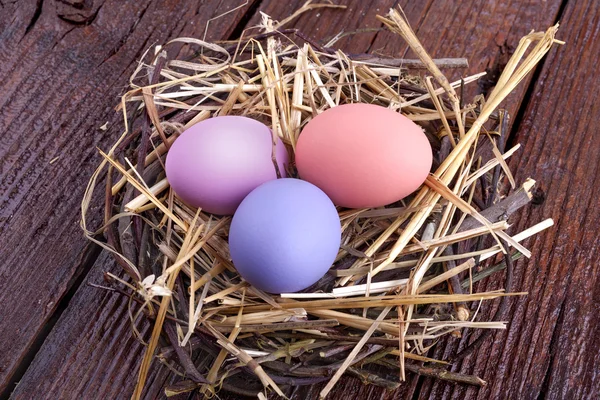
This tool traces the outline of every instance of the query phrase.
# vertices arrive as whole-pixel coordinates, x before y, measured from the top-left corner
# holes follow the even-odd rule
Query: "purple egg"
[[[263,183],[277,178],[276,172],[272,159],[272,137],[270,129],[265,125],[255,120],[239,116],[224,116],[213,118],[197,123],[182,133],[169,150],[166,160],[166,174],[169,183],[179,198],[192,206],[200,207],[207,212],[222,215],[232,215],[240,203],[248,193]],[[284,144],[277,138],[276,157],[281,175],[286,177],[285,166],[288,162],[288,156]]]
[[[306,288],[318,281],[330,268],[338,253],[341,237],[341,225],[335,206],[322,190],[310,183],[301,180],[288,178],[275,180],[263,184],[254,190],[243,200],[233,217],[229,234],[230,254],[236,269],[245,280],[257,288],[272,293],[295,292]]]

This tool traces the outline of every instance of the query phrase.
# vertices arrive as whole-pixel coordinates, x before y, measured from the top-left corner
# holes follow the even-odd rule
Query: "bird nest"
[[[265,15],[262,33],[233,43],[216,44],[190,38],[176,39],[146,54],[130,80],[131,88],[121,99],[125,128],[92,176],[82,204],[82,225],[88,237],[110,251],[126,274],[104,274],[112,289],[130,298],[133,331],[146,348],[133,398],[141,396],[152,359],[157,358],[181,375],[181,381],[166,388],[167,396],[195,390],[209,397],[220,389],[263,397],[268,390],[284,397],[290,387],[327,382],[320,394],[324,398],[344,373],[359,377],[363,382],[391,389],[398,387],[407,372],[473,385],[485,385],[479,377],[447,372],[448,364],[477,348],[477,340],[446,361],[428,358],[428,350],[444,335],[458,336],[465,327],[488,330],[505,329],[506,299],[519,288],[511,281],[513,260],[531,254],[520,242],[552,225],[548,219],[522,232],[507,233],[509,215],[529,203],[534,193],[534,181],[528,178],[518,186],[505,161],[520,147],[505,149],[509,115],[498,107],[552,46],[557,27],[523,37],[487,100],[480,96],[470,101],[456,94],[484,74],[449,82],[441,70],[462,60],[433,61],[397,9],[383,17],[378,17],[385,27],[404,39],[420,59],[402,60],[350,56],[302,39],[298,45]],[[355,102],[375,104],[400,112],[423,128],[435,153],[432,172],[418,191],[394,205],[373,209],[338,209],[342,230],[342,243],[335,263],[320,281],[300,293],[269,294],[252,287],[238,275],[227,248],[230,218],[211,215],[182,203],[170,188],[164,173],[165,156],[178,135],[194,124],[214,116],[241,115],[265,122],[286,145],[292,157],[304,124],[328,108]],[[472,284],[494,273],[506,270],[506,290],[475,293]],[[98,229],[89,227],[90,211],[101,188],[105,188],[104,224]],[[481,321],[476,312],[481,302],[500,298],[502,302],[493,321]],[[186,60],[167,58],[169,47],[186,45],[198,50]],[[153,324],[152,336],[144,339],[134,327],[145,315]],[[405,66],[426,69],[425,79],[409,73]]]

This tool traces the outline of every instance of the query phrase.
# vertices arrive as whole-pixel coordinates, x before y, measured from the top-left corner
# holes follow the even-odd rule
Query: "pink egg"
[[[255,120],[239,116],[224,116],[209,119],[196,124],[182,133],[169,150],[166,160],[166,173],[168,181],[178,197],[191,206],[199,207],[207,212],[222,215],[232,215],[246,195],[263,183],[277,178],[276,170],[272,159],[272,137],[270,129],[265,125]],[[276,150],[277,163],[282,177],[286,177],[286,166],[289,157],[281,140],[277,139]]]
[[[326,110],[311,120],[301,132],[296,148],[296,165],[301,178],[314,184],[326,193],[336,205],[351,208],[364,208],[384,206],[399,200],[415,191],[426,180],[432,164],[432,149],[425,134],[419,126],[398,112],[380,106],[369,104],[345,104]]]

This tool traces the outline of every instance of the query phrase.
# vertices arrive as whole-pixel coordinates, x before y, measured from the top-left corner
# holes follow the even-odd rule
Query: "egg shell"
[[[223,116],[205,120],[194,125],[183,132],[169,150],[166,160],[166,171],[167,179],[177,196],[190,205],[202,208],[205,212],[223,215],[231,215],[247,194],[263,183],[277,178],[275,167],[272,161],[272,134],[268,127],[256,120],[239,116]],[[276,157],[281,175],[285,178],[288,156],[285,147],[281,140],[277,139],[276,150]]]
[[[296,165],[301,178],[314,184],[323,190],[337,205],[350,208],[366,208],[383,206],[402,199],[417,189],[425,180],[431,168],[432,162],[432,149],[422,129],[406,117],[395,111],[379,106],[361,103],[343,105],[328,109],[311,120],[301,132],[296,149]]]
[[[341,227],[339,217],[334,205],[324,192],[310,183],[296,179],[288,178],[267,182],[252,191],[241,203],[232,219],[229,235],[229,244],[232,261],[237,270],[244,279],[257,288],[270,293],[296,292],[308,287],[318,281],[330,268],[338,253],[341,237]]]

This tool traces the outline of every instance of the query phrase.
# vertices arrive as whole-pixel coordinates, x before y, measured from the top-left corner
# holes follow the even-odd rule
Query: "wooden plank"
[[[430,1],[424,2],[400,1],[409,21],[424,45],[433,57],[467,57],[469,61],[468,71],[445,71],[453,79],[487,70],[497,74],[509,58],[511,49],[515,47],[521,37],[533,29],[542,30],[553,24],[559,13],[561,1],[550,1],[525,4],[519,1],[490,2],[470,1]],[[356,379],[346,378],[340,382],[330,398],[379,398],[386,399],[409,398],[436,399],[444,394],[449,398],[461,398],[467,393],[478,393],[477,389],[466,389],[462,386],[456,386],[429,379],[420,379],[408,373],[407,385],[394,392],[388,392],[369,386],[364,386]],[[405,44],[386,31],[377,34],[370,46],[370,51],[397,57],[415,57]],[[487,369],[452,369],[468,373],[481,373],[484,379],[495,379],[494,384],[500,389],[491,397],[486,397],[487,389],[480,390],[481,398],[506,398],[501,391],[504,379],[501,373],[493,374],[496,360],[492,358]],[[503,105],[512,115],[516,115],[528,87],[528,78]],[[307,390],[303,389],[297,392],[295,399],[317,398],[323,385],[315,385]],[[438,345],[434,357],[445,358],[454,348],[445,346],[445,341]],[[466,93],[467,99],[492,88],[486,85],[470,87]],[[491,317],[497,305],[490,303],[490,307],[484,307],[481,321]],[[489,287],[481,286],[480,290],[502,288],[503,282],[494,277]],[[482,360],[487,360],[489,356],[484,349],[479,353]],[[505,336],[499,340],[498,346],[504,346]],[[517,177],[522,181],[529,175],[524,174]],[[535,252],[544,252],[543,248],[533,248]],[[531,223],[541,220],[543,216],[539,215]],[[511,352],[518,352],[519,348],[511,348]],[[436,389],[434,393],[430,388],[433,384]],[[510,342],[505,345],[510,348]]]
[[[597,74],[600,50],[600,3],[593,1],[568,1],[561,19],[560,38],[568,44],[550,54],[531,93],[530,101],[516,135],[512,141],[523,144],[523,153],[510,164],[518,179],[534,176],[545,193],[546,200],[542,205],[524,210],[517,220],[517,230],[549,216],[555,220],[555,227],[527,243],[534,256],[529,262],[517,262],[515,277],[519,290],[530,292],[527,297],[516,299],[512,305],[508,332],[497,334],[455,369],[460,371],[479,374],[491,383],[478,392],[427,381],[419,398],[462,398],[471,399],[504,398],[591,399],[600,397],[600,382],[597,378],[600,341],[600,320],[597,301],[600,292],[598,252],[600,245],[598,230],[600,222],[598,210],[600,191],[600,142],[596,139],[600,124],[595,116],[599,114]],[[438,355],[451,353],[457,345],[457,341],[437,350]],[[504,283],[497,281],[488,283],[483,289],[488,290],[499,287]]]
[[[95,304],[99,302],[103,304],[111,300],[115,295],[87,287],[81,287],[76,296],[41,349],[14,393],[15,398],[30,398],[33,388],[40,387],[46,391],[47,395],[59,398],[67,393],[74,396],[87,394],[90,387],[99,387],[108,397],[112,394],[125,389],[126,393],[130,393],[134,386],[138,365],[129,361],[119,361],[128,374],[128,381],[126,382],[122,371],[110,368],[100,374],[90,374],[83,360],[89,360],[96,365],[113,365],[114,354],[121,354],[124,343],[132,347],[131,351],[139,355],[140,350],[136,342],[130,342],[131,328],[125,323],[111,325],[107,323],[107,319],[114,320],[114,315],[120,315],[121,322],[126,319],[126,303],[123,299],[112,309],[111,313],[103,313],[93,316],[97,323],[91,324],[78,309],[91,307],[85,304],[85,299]],[[89,330],[92,339],[86,346],[83,342],[77,348],[77,356],[82,362],[63,363],[59,360],[73,358],[73,347],[64,344],[72,342],[56,332],[80,332]],[[265,2],[261,6],[276,18],[282,18],[290,14],[290,10],[278,8],[278,2]],[[145,395],[146,398],[155,398],[161,396],[163,386],[151,384]],[[92,268],[93,276],[113,265],[109,260],[102,259]],[[354,11],[361,1],[357,0],[352,3],[353,7],[346,12],[345,17],[349,18],[355,15]],[[326,35],[332,36],[339,31],[336,26],[328,25],[328,29],[322,32]],[[358,27],[365,23],[363,18],[356,18],[353,25],[345,25]],[[305,1],[297,1],[291,5],[294,10],[300,7]],[[156,373],[163,380],[164,368],[158,368]],[[375,12],[368,14],[371,22],[375,22]],[[64,382],[64,385],[54,385],[55,381]],[[87,383],[74,385],[82,379]],[[304,30],[300,23],[292,24]],[[99,337],[112,339],[100,340]],[[341,12],[336,10],[334,14]]]
[[[128,375],[128,380],[124,381],[124,372],[111,367],[99,374],[90,374],[84,361],[88,360],[95,365],[114,365],[115,354],[121,354],[124,344],[131,346],[131,351],[139,355],[140,350],[136,343],[130,340],[131,331],[125,320],[126,303],[123,299],[108,313],[99,313],[94,316],[96,323],[92,324],[78,310],[91,307],[85,304],[85,299],[95,304],[102,304],[114,300],[114,295],[83,286],[78,291],[76,297],[65,312],[53,331],[44,344],[14,393],[15,398],[29,398],[37,386],[43,389],[47,396],[59,398],[67,393],[71,396],[86,396],[90,387],[100,388],[103,393],[107,393],[107,399],[119,390],[130,394],[135,382],[138,363],[118,359]],[[81,332],[90,330],[91,339],[88,343],[82,342],[77,347],[75,356],[72,346],[68,345],[73,339],[66,340],[59,332]],[[261,10],[266,10],[276,18],[283,18],[290,14],[290,10],[277,8],[282,2],[266,1],[261,4]],[[367,22],[360,16],[356,17],[355,10],[360,6],[360,1],[356,0],[350,4],[353,8],[341,13],[345,19],[355,18],[353,24],[347,24],[346,27],[358,27]],[[112,262],[102,259],[92,268],[93,276],[97,276],[100,271],[110,268]],[[155,398],[161,396],[161,385],[153,385],[147,388],[145,398]],[[338,32],[338,26],[324,24],[328,27],[321,32],[325,35],[332,36]],[[375,23],[375,9],[364,18],[369,18],[370,23]],[[339,14],[339,10],[323,10],[323,22],[328,13]],[[120,315],[120,324],[110,325],[107,320],[116,321],[115,315]],[[82,362],[62,363],[61,359],[72,360],[74,356]],[[294,10],[300,7],[305,1],[297,1],[291,5]],[[162,379],[164,368],[158,368],[156,374]],[[306,30],[299,21],[291,25]],[[64,385],[55,385],[54,382],[64,382]],[[85,384],[73,384],[85,380]]]
[[[354,0],[345,0],[332,3],[346,6],[344,10],[328,8],[324,8],[305,13],[283,28],[297,28],[305,35],[319,44],[324,45],[340,33],[348,33],[360,30],[365,32],[343,37],[334,44],[332,48],[338,48],[350,53],[362,53],[368,50],[372,41],[376,38],[378,32],[368,30],[381,28],[381,24],[376,18],[376,14],[381,14],[394,5],[397,1],[387,0],[373,0],[367,5],[360,1]],[[299,9],[306,2],[300,1],[293,1],[281,2],[265,0],[261,4],[260,11],[270,16],[277,21],[281,21]],[[261,15],[257,12],[249,22],[248,27],[257,26],[260,22]],[[248,33],[257,32],[253,28]],[[297,40],[292,34],[290,39]]]
[[[541,2],[505,1],[454,1],[432,0],[419,2],[407,0],[401,0],[400,4],[405,12],[418,37],[433,58],[455,57],[467,57],[469,64],[468,70],[449,70],[443,71],[451,81],[486,70],[489,74],[477,83],[465,87],[465,102],[471,101],[475,95],[482,93],[486,94],[490,91],[521,37],[533,30],[544,30],[555,22],[562,1],[554,0]],[[371,47],[372,52],[398,57],[415,58],[414,54],[404,43],[395,39],[392,33],[385,31],[378,35]],[[528,84],[528,79],[502,104],[514,117],[522,99]]]
[[[30,1],[19,6],[7,4],[0,14],[0,81],[2,85],[0,96],[0,177],[0,305],[0,393],[5,389],[20,362],[55,310],[62,296],[90,266],[76,262],[86,244],[78,223],[81,198],[89,177],[99,162],[96,147],[107,148],[122,129],[121,116],[113,110],[140,55],[152,44],[185,34],[202,35],[207,20],[240,4],[236,2],[214,2],[200,6],[195,1],[169,0],[130,2],[96,0],[87,1],[70,8],[69,2]],[[244,8],[211,25],[212,38],[226,38],[254,2],[250,1]],[[102,208],[99,200],[95,219],[101,216]],[[106,132],[99,128],[107,122],[109,127]]]
[[[58,399],[79,398],[103,398],[110,399],[125,398],[123,388],[129,393],[132,379],[136,374],[139,361],[143,353],[143,347],[133,336],[127,310],[126,301],[121,295],[84,285],[71,300],[69,312],[63,315],[47,339],[47,343],[56,345],[44,346],[13,393],[14,399],[54,398]],[[160,388],[169,377],[167,368],[154,368],[147,381]],[[87,279],[89,283],[104,285],[101,268],[95,268]],[[150,324],[143,319],[137,326],[142,335],[147,339],[151,330]],[[110,260],[108,253],[104,253],[98,260],[99,265],[108,265]],[[73,317],[73,313],[77,313],[77,324],[64,323]],[[119,274],[119,268],[115,265],[108,271]]]
[[[318,38],[329,37],[337,33],[340,25],[351,26],[346,22],[355,17],[357,26],[363,26],[371,23],[377,26],[374,19],[374,15],[390,6],[389,2],[381,2],[380,10],[376,11],[376,7],[372,7],[362,15],[360,2],[353,2],[355,8],[349,9],[350,14],[345,14],[333,23],[327,22],[326,17],[327,13],[339,13],[339,11],[329,10],[324,10],[320,17]],[[334,390],[330,398],[346,398],[351,395],[360,398],[367,398],[367,396],[390,398],[402,397],[413,389],[417,383],[417,379],[411,378],[409,385],[394,393],[384,393],[379,388],[365,387],[355,379],[345,378]],[[407,13],[410,21],[415,25],[415,21],[439,21],[448,15],[455,15],[451,11],[457,8],[457,2],[442,2],[445,4],[439,4],[420,6],[414,6],[415,3],[411,3],[406,6],[414,5],[411,12],[409,7]],[[29,371],[43,370],[45,365],[49,365],[51,359],[60,357],[66,350],[56,353],[51,357],[46,355],[51,347],[58,345],[59,337],[51,337],[42,349],[36,360],[22,381],[17,393],[22,393],[21,388],[36,384],[36,379],[49,379],[40,374],[35,374]],[[123,336],[129,334],[127,329],[111,329],[104,334],[120,339],[100,345],[93,343],[88,347],[84,347],[83,351],[93,354],[95,351],[96,363],[103,364],[108,361],[102,358],[102,354],[110,354],[118,350]],[[462,14],[445,22],[448,27],[444,37],[448,40],[455,40],[464,43],[469,39],[464,30]],[[359,46],[358,39],[348,40],[347,46],[357,46],[346,48],[357,53],[367,51],[374,38],[374,49],[380,39],[373,34],[365,34],[368,40],[362,38]],[[548,9],[528,8],[528,13],[522,18],[526,19],[532,15],[544,14],[544,18],[550,21],[544,25],[551,23],[555,15],[549,11],[558,9],[555,2],[547,2],[537,7],[548,7]],[[487,32],[491,31],[493,35],[501,35],[506,27],[503,20],[495,23],[486,20],[486,25],[475,25],[471,32],[478,32],[485,26]],[[83,323],[69,307],[56,329],[67,326],[79,327]],[[263,1],[260,10],[267,10],[276,18],[280,18],[289,14],[290,10],[278,8],[277,2]],[[490,46],[489,42],[478,41],[473,40],[474,46],[472,51],[484,54],[488,51],[492,59],[497,52],[495,46]],[[316,386],[310,391],[301,390],[296,393],[295,398],[312,398],[320,390],[321,386]],[[313,21],[309,14],[296,21],[292,26],[296,26],[307,32],[309,23],[302,20]],[[94,376],[89,385],[102,385],[101,381],[111,380],[109,374],[105,376]],[[517,2],[506,6],[504,17],[516,15]],[[63,379],[73,373],[72,368],[63,369],[55,378]],[[131,387],[136,375],[132,374],[129,382],[119,381],[120,387]],[[515,31],[513,35],[516,39],[528,31],[530,27],[524,26],[521,31]],[[153,393],[157,395],[160,391],[153,386],[147,393],[148,398],[152,398]],[[422,37],[427,33],[419,33],[425,43],[434,38]],[[107,316],[99,316],[98,325],[102,326],[101,324]],[[465,54],[443,54],[447,56],[456,56]],[[490,12],[490,9],[483,9],[480,13]],[[104,387],[110,394],[113,389]],[[108,294],[96,294],[96,296],[108,296]],[[347,45],[341,42],[342,49]],[[86,295],[81,294],[81,298],[85,299]],[[122,310],[123,304],[117,310]],[[388,38],[383,42],[390,42]],[[468,9],[468,4],[463,7]],[[94,268],[105,268],[103,266]],[[87,296],[92,296],[89,292]]]

